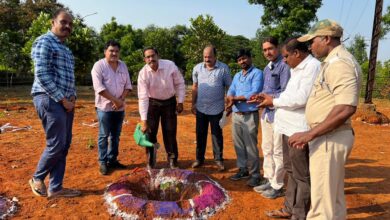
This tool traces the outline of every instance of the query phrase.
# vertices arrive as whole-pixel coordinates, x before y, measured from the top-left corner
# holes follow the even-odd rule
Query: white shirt
[[[310,55],[308,55],[304,60],[291,70],[291,77],[284,92],[282,92],[278,98],[273,99],[273,104],[276,109],[275,118],[275,131],[276,131],[287,136],[291,136],[295,133],[309,130],[309,126],[307,124],[305,116],[305,107],[311,91],[314,82],[320,70],[320,63],[317,59]]]

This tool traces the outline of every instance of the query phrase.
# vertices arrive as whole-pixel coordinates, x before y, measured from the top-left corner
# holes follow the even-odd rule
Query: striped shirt
[[[198,83],[198,91],[197,95],[196,106],[197,110],[205,114],[210,115],[216,115],[220,113],[224,110],[224,101],[225,91],[230,85],[232,80],[231,77],[229,67],[225,64],[221,62],[217,61],[213,69],[212,70],[208,70],[203,62],[198,64],[194,67],[192,75],[193,79],[193,83]]]
[[[39,93],[45,93],[57,102],[65,97],[68,98],[72,96],[76,96],[74,69],[74,58],[72,53],[69,48],[62,43],[50,30],[49,32],[37,38],[32,46],[31,56],[34,63],[34,80],[31,92],[32,95]]]

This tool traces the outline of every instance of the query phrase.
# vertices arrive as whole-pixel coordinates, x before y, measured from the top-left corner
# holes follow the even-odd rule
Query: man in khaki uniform
[[[306,219],[325,219],[329,220],[346,219],[346,209],[344,193],[344,182],[345,170],[344,166],[351,151],[354,140],[354,135],[350,118],[355,113],[358,100],[361,74],[361,70],[354,57],[345,48],[340,41],[343,31],[342,27],[334,21],[326,19],[318,22],[310,29],[309,33],[299,38],[298,41],[305,42],[310,40],[311,50],[315,57],[320,58],[325,58],[321,65],[321,69],[315,82],[310,96],[308,100],[305,113],[307,121],[311,129],[306,132],[296,133],[289,138],[289,145],[300,149],[309,142],[310,160],[311,196],[311,208]]]

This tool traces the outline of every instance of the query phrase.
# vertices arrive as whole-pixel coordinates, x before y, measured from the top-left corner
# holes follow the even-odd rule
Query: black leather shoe
[[[224,171],[225,169],[225,165],[224,167],[223,161],[217,161],[215,162],[217,167],[218,171]]]
[[[197,160],[193,162],[191,166],[193,168],[201,168],[199,167],[203,166],[203,162],[198,160]]]
[[[99,169],[100,173],[103,175],[107,175],[108,173],[108,168],[106,164],[100,164]]]
[[[126,167],[126,166],[122,164],[118,161],[113,161],[115,162],[109,162],[108,165],[109,168],[120,169],[125,169]]]
[[[178,169],[179,168],[178,165],[177,161],[171,160],[170,159],[169,165],[171,169]]]

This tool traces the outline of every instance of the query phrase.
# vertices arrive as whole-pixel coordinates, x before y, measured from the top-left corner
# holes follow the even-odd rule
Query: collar
[[[149,71],[156,72],[157,72],[161,69],[164,69],[164,65],[163,67],[162,63],[160,58],[158,61],[158,69],[155,71],[147,64],[146,65],[146,69]]]
[[[283,58],[281,54],[279,54],[279,55],[275,61],[270,61],[267,65],[270,70],[274,69],[280,62],[281,60],[282,62]],[[273,68],[270,67],[273,65]]]
[[[293,71],[297,70],[301,70],[305,68],[306,66],[310,61],[311,60],[314,58],[310,53],[306,58],[299,63],[296,67],[291,70],[295,70]]]
[[[215,69],[219,68],[220,64],[220,63],[217,59],[216,62],[213,68],[214,69]],[[207,68],[205,62],[203,62],[203,67],[206,68]]]
[[[61,44],[63,44],[63,42],[61,42],[59,38],[50,30],[46,33],[50,36],[56,41]]]
[[[340,51],[344,49],[344,46],[341,44],[339,45],[332,50],[325,59],[324,62],[329,62],[332,57],[337,56]]]
[[[246,75],[250,74],[250,72],[254,69],[254,65],[252,63],[252,65],[248,70],[246,73]],[[241,75],[243,75],[243,70],[240,71]]]

